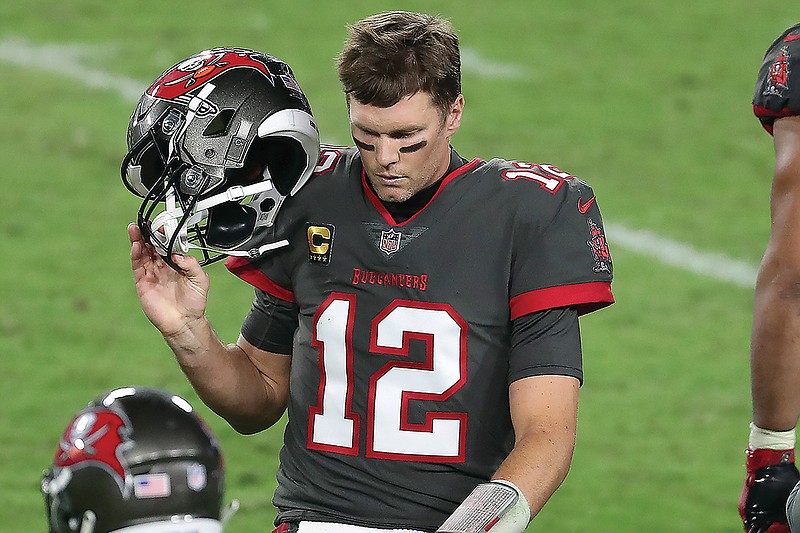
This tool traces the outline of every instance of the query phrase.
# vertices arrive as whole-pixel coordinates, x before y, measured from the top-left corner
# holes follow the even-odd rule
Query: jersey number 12
[[[466,348],[467,324],[449,305],[397,300],[389,305],[371,322],[370,351],[377,354],[408,357],[408,342],[412,339],[424,340],[427,347],[426,362],[389,361],[370,377],[368,389],[368,410],[366,424],[366,456],[385,459],[445,462],[460,462],[464,460],[465,448],[466,413],[427,411],[424,423],[411,424],[407,419],[409,400],[444,401],[466,383]],[[334,293],[323,303],[315,317],[314,345],[319,349],[321,377],[317,405],[310,408],[308,447],[314,449],[357,456],[361,421],[359,415],[352,412],[353,381],[353,358],[352,339],[356,302],[355,295]]]

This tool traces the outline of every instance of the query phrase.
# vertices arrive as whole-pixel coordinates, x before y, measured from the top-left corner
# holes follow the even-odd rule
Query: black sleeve
[[[583,382],[581,342],[577,308],[573,307],[563,307],[526,314],[512,321],[512,344],[509,362],[509,383],[525,377],[539,375],[561,375],[572,376]]]
[[[761,122],[763,127],[771,134],[774,120],[780,117],[800,115],[800,23],[787,29],[770,45],[765,54],[759,71],[752,103],[754,112]]]
[[[291,354],[294,334],[298,326],[298,308],[296,304],[276,298],[262,290],[256,288],[255,297],[252,306],[242,325],[241,334],[246,340],[256,347],[263,350],[281,354]]]
[[[555,195],[540,194],[532,199],[529,210],[521,209],[513,238],[515,250],[511,268],[510,301],[512,319],[547,309],[575,306],[580,315],[602,308],[614,302],[610,286],[613,276],[613,263],[603,227],[602,216],[592,188],[580,179],[573,176],[562,181]]]

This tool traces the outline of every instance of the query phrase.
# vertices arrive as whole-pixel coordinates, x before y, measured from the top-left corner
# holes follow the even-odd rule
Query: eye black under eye
[[[375,150],[375,146],[373,145],[367,144],[353,137],[354,142],[357,147],[363,150],[369,151],[373,151]]]
[[[427,145],[427,141],[424,140],[417,143],[407,146],[399,148],[399,151],[403,153],[409,153],[417,151],[423,148]]]

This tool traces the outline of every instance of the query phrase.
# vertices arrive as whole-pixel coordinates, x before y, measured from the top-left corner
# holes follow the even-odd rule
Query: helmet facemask
[[[153,95],[168,84],[163,81],[186,61],[166,72],[144,95],[132,117],[129,129],[129,152],[122,164],[123,181],[131,191],[144,198],[138,213],[138,223],[145,237],[170,266],[177,269],[171,258],[172,253],[184,254],[194,250],[202,266],[231,255],[255,258],[268,251],[289,244],[285,240],[259,245],[253,244],[260,229],[272,226],[285,198],[297,192],[310,177],[319,155],[319,136],[308,106],[287,65],[274,58],[253,52],[247,58],[264,58],[267,73],[284,72],[279,76],[266,77],[263,70],[249,64],[227,70],[166,103]],[[214,54],[202,53],[211,57],[242,58],[242,50],[223,49]]]

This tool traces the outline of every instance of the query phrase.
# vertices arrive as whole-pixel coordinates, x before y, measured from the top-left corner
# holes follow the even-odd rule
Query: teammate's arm
[[[800,476],[795,465],[795,427],[800,415],[800,271],[800,120],[800,61],[800,23],[785,30],[766,50],[758,73],[752,102],[754,113],[766,131],[774,136],[775,160],[770,204],[771,214],[771,231],[767,249],[762,259],[756,283],[751,344],[751,384],[753,415],[746,457],[746,474],[739,502],[739,512],[748,533],[788,533],[787,512],[800,519],[800,508],[792,503],[786,508],[788,496]]]
[[[179,364],[200,397],[209,407],[229,422],[233,428],[242,433],[253,433],[264,429],[279,420],[286,407],[291,357],[258,349],[241,337],[236,344],[226,345],[221,342],[205,315],[209,282],[208,276],[194,257],[173,255],[173,260],[182,271],[178,272],[169,267],[150,245],[144,240],[138,227],[132,223],[128,229],[131,246],[131,262],[138,295],[145,314],[162,334],[174,353]]]
[[[753,423],[760,428],[778,431],[793,430],[800,415],[800,116],[776,119],[773,130],[776,160],[771,191],[771,236],[759,270],[755,293],[751,356],[753,411]]]
[[[751,376],[753,419],[746,458],[746,476],[738,507],[746,531],[788,531],[785,505],[789,494],[800,477],[794,463],[795,428],[800,412],[800,245],[800,125],[800,116],[775,119],[773,129],[776,160],[771,191],[771,236],[760,267],[755,290],[753,324],[751,343]]]

